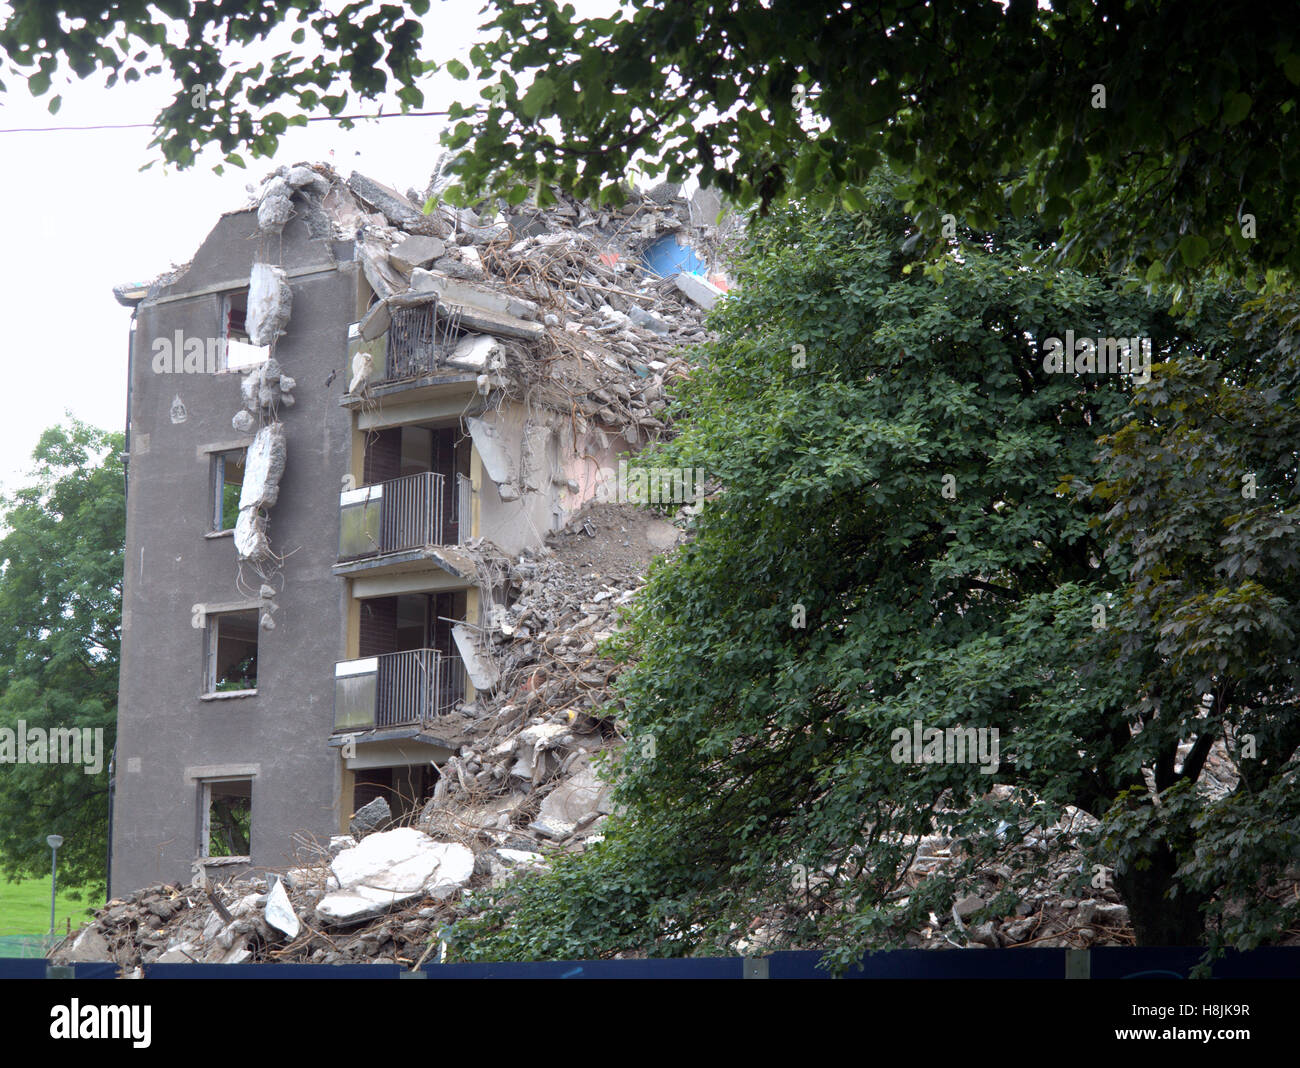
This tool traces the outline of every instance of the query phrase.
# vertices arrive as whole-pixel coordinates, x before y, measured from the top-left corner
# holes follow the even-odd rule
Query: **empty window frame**
[[[204,692],[208,694],[255,691],[257,687],[259,614],[256,609],[214,614],[207,618],[207,648]]]
[[[246,322],[248,297],[248,290],[244,289],[224,296],[222,306],[224,370],[243,370],[265,362],[269,356],[269,346],[254,346],[249,339]]]
[[[213,511],[212,520],[212,530],[216,533],[233,530],[237,522],[245,468],[246,450],[240,449],[212,454]]]
[[[252,778],[202,779],[199,784],[200,825],[198,846],[200,857],[242,859],[247,861],[251,856],[252,812]]]

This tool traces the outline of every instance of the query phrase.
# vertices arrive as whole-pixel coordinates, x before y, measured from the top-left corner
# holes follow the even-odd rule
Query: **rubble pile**
[[[623,207],[596,209],[557,191],[554,206],[487,207],[483,215],[437,201],[444,182],[437,177],[423,195],[411,190],[404,195],[355,171],[345,182],[326,164],[277,169],[254,194],[255,202],[278,222],[285,210],[303,212],[311,232],[353,242],[367,280],[379,299],[359,327],[363,343],[379,338],[389,326],[393,311],[437,299],[469,333],[447,363],[478,373],[480,389],[574,413],[576,435],[600,423],[651,440],[663,434],[668,386],[689,369],[677,350],[707,340],[704,316],[730,284],[717,268],[741,228],[736,217],[723,217],[717,196],[701,190],[688,199],[667,183],[646,193],[629,186]],[[364,394],[370,355],[356,353],[348,392]],[[311,184],[294,183],[304,175],[313,176]]]
[[[1128,912],[1108,880],[1085,898],[1062,896],[1061,890],[1083,871],[1083,855],[1078,846],[1078,836],[1096,822],[1080,811],[1070,807],[1061,821],[1035,833],[1026,828],[1024,840],[976,869],[974,890],[959,898],[945,915],[931,912],[926,925],[901,933],[907,947],[929,949],[1029,946],[1044,948],[1083,948],[1107,945],[1130,945],[1134,942]],[[848,889],[859,874],[849,864],[839,869],[809,872],[797,865],[793,870],[787,904],[758,916],[733,944],[734,952],[757,956],[773,949],[791,948],[789,937],[804,916],[835,909],[836,883]],[[913,852],[900,888],[889,897],[900,908],[927,879],[942,874],[963,860],[960,844],[942,834],[919,837],[905,836],[899,844]],[[1012,891],[1017,899],[1008,913],[990,912],[1000,892],[1010,889],[1018,874],[1034,870],[1032,885]],[[1011,787],[995,786],[993,791],[1006,797]]]
[[[333,838],[327,850],[310,849],[304,864],[283,873],[247,876],[205,889],[196,885],[155,885],[109,902],[92,922],[62,942],[51,954],[53,962],[106,961],[118,964],[127,976],[150,963],[396,963],[414,967],[436,950],[438,930],[449,921],[461,892],[545,863],[539,855],[510,849],[473,853],[461,844],[438,842],[409,827],[367,835],[359,842],[349,835]]]
[[[433,834],[534,850],[544,844],[579,847],[583,839],[598,833],[610,809],[609,788],[597,775],[593,757],[622,743],[616,725],[605,708],[620,665],[601,657],[598,646],[618,628],[618,610],[633,599],[655,554],[670,550],[684,535],[675,525],[628,505],[600,504],[587,507],[562,531],[550,535],[544,548],[507,563],[513,599],[495,612],[489,646],[501,680],[492,695],[483,695],[446,727],[458,730],[465,743],[444,766],[433,797],[423,810],[419,826]]]

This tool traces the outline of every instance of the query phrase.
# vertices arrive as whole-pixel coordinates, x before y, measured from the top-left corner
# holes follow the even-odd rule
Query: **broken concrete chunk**
[[[286,464],[286,443],[284,427],[282,423],[274,423],[263,427],[255,436],[246,453],[244,478],[240,499],[241,512],[246,509],[270,508],[278,500],[279,484]]]
[[[499,486],[516,484],[518,480],[518,468],[516,459],[509,447],[509,436],[490,418],[470,416],[465,419],[475,447],[490,478]]]
[[[598,815],[609,813],[612,809],[610,801],[611,786],[598,778],[588,756],[583,755],[571,766],[569,779],[558,786],[543,800],[538,818],[549,825],[570,831],[580,823],[589,822]]]
[[[499,369],[504,363],[504,348],[499,339],[489,335],[475,334],[466,334],[447,358],[447,362],[456,366],[477,372]]]
[[[94,926],[88,926],[78,934],[67,955],[67,959],[75,962],[108,961],[113,959],[111,950],[106,940]]]
[[[271,412],[277,405],[293,406],[294,401],[290,392],[297,384],[292,377],[282,374],[279,363],[272,357],[249,372],[241,382],[241,395],[245,405],[249,410]]]
[[[679,291],[705,310],[713,308],[718,298],[723,295],[723,291],[699,276],[683,272],[675,275],[672,280]]]
[[[328,852],[331,857],[334,857],[345,850],[355,847],[358,843],[356,837],[350,835],[339,835],[331,836],[328,847]]]
[[[470,305],[460,307],[460,325],[465,329],[494,334],[504,337],[528,340],[537,340],[545,333],[545,327],[540,323],[517,318]]]
[[[516,867],[530,867],[546,864],[543,855],[535,852],[505,848],[496,849],[496,855],[509,866]]]
[[[506,848],[500,848],[488,854],[490,871],[493,886],[499,886],[522,872],[548,869],[544,856],[536,852]]]
[[[370,833],[382,830],[392,821],[392,812],[386,799],[380,795],[356,811],[349,824],[350,835],[359,840]]]
[[[323,196],[329,192],[330,184],[328,180],[309,166],[299,165],[289,169],[285,179],[290,186],[305,193]]]
[[[271,233],[278,233],[293,214],[291,201],[293,189],[283,178],[275,177],[265,183],[260,191],[258,209],[258,223],[261,230]]]
[[[382,261],[378,258],[381,254],[377,247],[372,247],[370,241],[359,247],[360,262],[367,281],[376,295],[382,299],[389,297],[403,288],[400,273],[389,266],[386,254]]]
[[[434,220],[423,213],[417,205],[395,190],[354,171],[347,181],[348,188],[364,203],[374,210],[380,212],[394,226],[417,233],[427,233],[432,231],[436,225]]]
[[[483,272],[479,269],[468,265],[459,260],[448,257],[442,257],[433,262],[432,268],[437,271],[451,278],[472,281],[480,280],[483,276]]]
[[[261,560],[267,558],[270,553],[269,541],[266,534],[266,521],[254,508],[240,509],[236,523],[233,540],[240,560]]]
[[[477,278],[484,278],[486,274],[481,255],[476,247],[466,246],[461,249],[462,262],[474,273]]]
[[[221,958],[218,963],[227,965],[244,963],[250,959],[252,954],[246,941],[231,947]]]
[[[446,251],[446,243],[439,238],[430,236],[413,235],[406,238],[394,247],[389,254],[390,261],[401,271],[409,272],[418,267],[425,267],[443,256]]]
[[[635,324],[643,327],[661,335],[667,335],[670,331],[669,325],[661,318],[646,311],[638,306],[632,305],[627,313],[627,318]]]
[[[365,341],[372,341],[383,335],[389,328],[391,324],[391,311],[386,301],[379,301],[370,309],[361,321],[358,330],[360,338]]]
[[[491,689],[496,685],[499,675],[496,665],[489,654],[480,649],[475,636],[477,632],[466,624],[458,623],[453,626],[452,633],[459,653],[473,684],[477,690],[486,691]]]
[[[290,939],[296,938],[300,930],[300,922],[292,906],[282,883],[279,879],[275,879],[274,883],[267,897],[264,913],[267,923],[284,934]]]
[[[231,422],[232,428],[239,432],[244,433],[250,432],[254,429],[256,422],[252,414],[246,410],[242,410],[233,417]]]
[[[531,320],[538,319],[538,307],[535,302],[508,292],[461,279],[455,279],[418,268],[411,273],[411,292],[435,292],[443,303],[472,307],[505,316]]]
[[[474,854],[463,845],[438,842],[411,827],[368,835],[356,848],[345,851],[333,861],[332,870],[342,889],[323,897],[316,907],[318,915],[327,923],[338,925],[353,923],[381,913],[398,904],[426,895],[441,898],[449,897],[469,882],[474,870]]]
[[[269,345],[285,333],[285,328],[290,317],[292,305],[292,290],[288,283],[286,273],[282,268],[263,263],[255,263],[251,270],[246,321],[246,327],[251,345],[260,346]]]

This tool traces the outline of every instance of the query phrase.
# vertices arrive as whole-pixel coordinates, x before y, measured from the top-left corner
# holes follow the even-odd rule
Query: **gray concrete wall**
[[[213,291],[174,301],[183,294],[245,285],[259,242],[253,212],[223,216],[184,275],[138,308],[131,388],[131,432],[112,890],[117,895],[155,881],[190,881],[197,845],[199,788],[188,769],[254,765],[252,866],[282,866],[291,855],[291,835],[301,831],[325,839],[338,825],[339,766],[336,752],[327,746],[332,727],[334,662],[344,655],[346,584],[329,572],[337,553],[338,496],[349,462],[351,413],[336,404],[345,387],[346,332],[356,300],[356,264],[335,262],[329,241],[311,239],[302,221],[287,225],[278,261],[289,271],[294,300],[288,332],[277,345],[276,358],[297,381],[295,407],[280,411],[287,436],[287,465],[269,527],[272,548],[285,558],[272,631],[260,631],[257,696],[203,702],[204,631],[192,627],[192,605],[254,601],[260,581],[246,567],[242,590],[232,537],[208,537],[212,505],[208,445],[246,441],[229,423],[240,407],[240,374],[155,374],[150,361],[157,336],[213,336],[220,330],[220,297]],[[174,424],[170,411],[178,395],[187,410],[186,421]],[[336,368],[340,371],[328,389],[324,380]],[[329,268],[324,273],[298,274],[312,267]]]

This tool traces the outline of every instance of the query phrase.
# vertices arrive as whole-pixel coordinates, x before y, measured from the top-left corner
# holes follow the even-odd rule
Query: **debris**
[[[538,819],[531,826],[540,833],[551,838],[563,838],[573,833],[577,827],[611,811],[609,797],[612,787],[598,779],[588,756],[584,754],[570,767],[569,778],[550,792],[542,802]]]
[[[253,264],[250,276],[246,321],[246,326],[250,343],[255,346],[268,346],[285,333],[285,329],[290,317],[292,305],[292,290],[288,283],[286,272],[279,267],[259,262]]]
[[[365,919],[419,896],[446,898],[468,883],[474,868],[473,853],[464,846],[438,842],[411,827],[370,834],[357,847],[340,853],[330,865],[341,889],[325,895],[316,907],[317,915],[328,924],[345,925]]]
[[[267,896],[264,914],[267,921],[271,926],[282,932],[290,939],[296,938],[302,926],[284,888],[282,881],[276,878]]]
[[[390,224],[417,234],[436,234],[439,229],[436,218],[424,215],[417,206],[399,192],[354,171],[347,181],[347,188],[374,211],[381,213]]]
[[[261,561],[270,556],[269,540],[266,533],[266,518],[253,509],[241,509],[237,518],[233,538],[237,553],[241,560]]]
[[[273,358],[269,358],[252,370],[241,380],[241,395],[247,409],[270,414],[279,404],[290,408],[295,402],[290,392],[296,387],[296,382],[292,377],[282,374],[279,363]]]
[[[441,302],[522,319],[538,319],[538,307],[535,302],[513,295],[507,291],[447,277],[434,272],[417,269],[412,272],[411,292],[436,292]]]
[[[723,290],[697,275],[683,272],[673,276],[673,282],[680,291],[704,309],[712,309],[718,298],[723,295]]]
[[[505,350],[499,339],[484,334],[466,334],[448,357],[448,363],[473,371],[498,370],[503,366]]]
[[[479,690],[490,690],[496,685],[498,678],[496,667],[490,656],[486,656],[481,652],[475,639],[474,631],[466,624],[458,623],[452,627],[453,638],[473,685]]]
[[[286,458],[286,444],[284,426],[280,423],[272,423],[260,429],[246,451],[244,476],[239,503],[241,518],[245,511],[269,508],[278,500],[279,484],[285,468]]]
[[[392,823],[392,814],[389,804],[383,796],[379,796],[357,810],[349,824],[350,835],[355,839],[359,840],[370,833],[382,830]]]
[[[292,202],[293,188],[282,178],[274,177],[263,186],[258,207],[258,223],[261,230],[272,233],[279,233],[292,215]]]
[[[297,165],[290,168],[286,176],[287,183],[296,190],[301,190],[307,193],[323,196],[330,191],[330,181],[326,176],[319,173],[312,167],[304,165]]]
[[[446,243],[439,238],[419,235],[412,235],[399,242],[389,253],[389,258],[398,269],[408,273],[417,268],[423,268],[443,256],[446,251]]]

